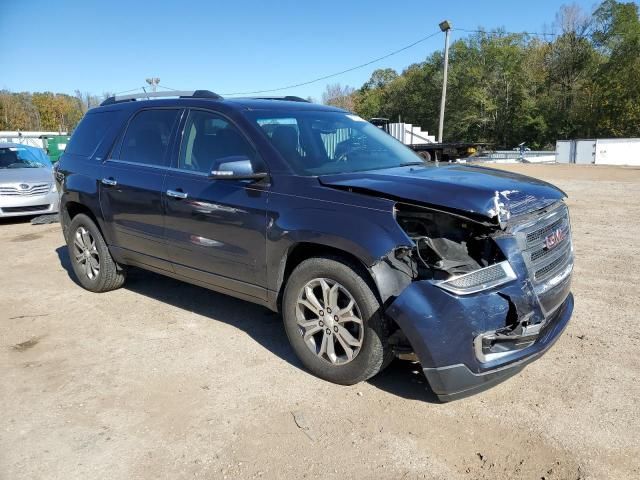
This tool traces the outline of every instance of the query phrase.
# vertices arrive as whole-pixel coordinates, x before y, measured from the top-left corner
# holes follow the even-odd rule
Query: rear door
[[[152,108],[139,111],[132,117],[110,157],[103,163],[100,187],[100,202],[105,222],[113,240],[113,246],[123,258],[162,268],[169,269],[167,250],[164,238],[164,213],[161,195],[169,161],[169,150],[174,139],[182,109],[168,108]]]
[[[209,173],[224,161],[241,159],[250,159],[254,171],[266,171],[256,150],[238,128],[228,119],[216,113],[205,110],[191,110],[186,118],[177,157],[165,180],[166,236],[174,271],[180,275],[224,289],[242,293],[251,297],[266,298],[266,266],[265,261],[266,239],[266,209],[269,185],[268,181],[254,182],[247,180],[215,180],[208,178]]]

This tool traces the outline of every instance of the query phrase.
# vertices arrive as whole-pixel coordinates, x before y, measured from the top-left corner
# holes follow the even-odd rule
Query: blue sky
[[[503,27],[511,31],[540,31],[551,25],[562,1],[471,0],[331,1],[245,1],[122,1],[62,0],[53,3],[39,0],[2,0],[0,19],[0,87],[16,91],[49,91],[72,93],[75,89],[100,94],[105,91],[118,92],[143,86],[145,77],[159,76],[162,85],[179,89],[205,88],[224,94],[274,88],[303,82],[363,63],[409,44],[438,30],[438,23],[446,17],[457,27],[470,29]],[[360,88],[375,68],[392,67],[400,71],[411,63],[418,62],[443,45],[442,34],[386,60],[329,80],[272,94],[310,96],[320,99],[326,84],[336,82]],[[591,11],[596,2],[577,0],[585,10]],[[467,34],[455,31],[453,40]]]

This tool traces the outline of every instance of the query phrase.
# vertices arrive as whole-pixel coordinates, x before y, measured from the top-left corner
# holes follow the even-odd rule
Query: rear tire
[[[431,162],[432,160],[432,156],[430,152],[426,151],[420,151],[419,150],[418,155],[422,158],[427,162]]]
[[[116,264],[111,255],[100,231],[91,218],[84,214],[77,214],[70,223],[66,237],[69,256],[76,277],[81,286],[89,291],[101,293],[119,288],[123,285],[126,278],[126,270]]]
[[[366,380],[375,375],[392,359],[393,353],[387,341],[387,332],[379,301],[358,267],[335,257],[320,257],[306,260],[299,264],[290,275],[285,288],[282,307],[286,333],[294,351],[306,368],[318,377],[337,384],[350,385]]]

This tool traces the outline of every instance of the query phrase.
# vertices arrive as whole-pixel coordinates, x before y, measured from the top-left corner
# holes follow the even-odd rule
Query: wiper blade
[[[402,163],[399,165],[400,167],[411,166],[426,165],[426,163],[424,162],[405,162],[407,163]]]

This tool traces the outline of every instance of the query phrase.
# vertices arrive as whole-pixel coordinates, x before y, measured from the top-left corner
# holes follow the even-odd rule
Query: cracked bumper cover
[[[466,296],[457,296],[444,291],[427,281],[417,281],[409,285],[387,308],[386,313],[403,330],[419,360],[432,389],[441,401],[455,400],[485,390],[519,372],[529,363],[543,355],[557,340],[567,325],[573,310],[573,297],[570,292],[570,276],[549,294],[554,298],[539,298],[527,281],[517,281],[504,288]],[[478,358],[474,349],[474,339],[478,336],[504,327],[509,308],[509,300],[515,303],[520,317],[526,316],[535,323],[540,321],[545,322],[534,342],[528,346],[491,360],[482,362]],[[559,306],[550,314],[545,315],[541,306],[550,300]]]

